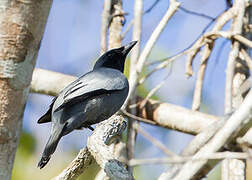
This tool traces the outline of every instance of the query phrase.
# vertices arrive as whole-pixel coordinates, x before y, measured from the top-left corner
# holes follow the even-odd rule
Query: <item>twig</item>
[[[154,68],[153,70],[148,73],[143,77],[139,80],[139,84],[141,84],[149,77],[154,73],[161,69],[165,68],[171,63],[180,57],[184,56],[185,55],[198,48],[199,47],[194,47],[196,48],[191,48],[184,51],[180,53],[175,55],[176,56],[173,56],[168,59],[167,59]],[[201,42],[203,43],[197,45],[200,47],[203,47],[201,46],[205,45],[206,42]]]
[[[101,50],[100,54],[102,54],[107,51],[107,31],[109,23],[109,19],[111,6],[111,0],[105,0],[104,3],[104,8],[102,13],[101,28],[101,43],[100,41]]]
[[[247,64],[248,68],[249,66],[250,71],[252,71],[252,60],[248,53],[247,54],[246,50],[242,49],[241,48],[240,55],[242,55]]]
[[[177,156],[177,154],[168,149],[163,143],[156,139],[147,132],[140,127],[139,126],[138,131],[139,133],[148,140],[154,145],[164,152],[166,155],[171,156]]]
[[[193,50],[195,47],[195,50],[189,53],[186,65],[186,75],[188,76],[192,76],[193,72],[192,67],[193,60],[194,58],[200,50],[200,46],[199,45],[200,43],[203,39],[203,34],[206,32],[203,32],[198,39],[194,44],[192,47]],[[215,25],[216,29],[220,27],[220,28],[224,26],[223,25],[227,23],[227,21],[231,19],[233,16],[233,9],[231,8],[223,13],[222,13],[216,17],[218,25]],[[197,47],[199,48],[196,48]]]
[[[148,9],[143,12],[143,14],[146,14],[152,11],[153,8],[157,6],[156,5],[161,1],[159,0],[155,0],[155,1]]]
[[[136,71],[132,72],[132,77],[135,77],[130,81],[130,85],[129,96],[127,97],[131,97],[131,96],[135,90],[138,83],[138,79],[140,72],[141,72],[145,62],[151,51],[153,47],[160,35],[163,30],[170,19],[177,10],[180,3],[179,3],[175,0],[170,0],[170,5],[167,11],[151,35],[144,48],[141,54],[136,67]],[[128,103],[129,99],[127,99],[124,105],[124,109]]]
[[[168,76],[158,84],[151,90],[149,92],[143,101],[141,102],[140,107],[141,108],[143,108],[146,104],[147,102],[151,97],[152,96],[164,85]]]
[[[167,60],[168,59],[174,58],[173,57],[183,53],[189,49],[194,49],[193,46],[201,37],[207,30],[215,21],[218,17],[222,15],[226,10],[223,12],[222,12],[219,14],[205,26],[201,32],[195,40],[188,46],[175,54],[171,56],[160,59],[153,62],[151,62],[145,65],[152,65],[157,63],[161,63]]]
[[[215,20],[215,17],[211,17],[211,16],[205,14],[192,11],[187,9],[182,6],[180,6],[179,9],[184,12],[189,14],[201,17],[211,20]]]
[[[197,157],[192,156],[184,157],[180,156],[176,157],[172,157],[166,158],[167,157],[160,158],[142,159],[132,159],[127,163],[133,166],[143,165],[154,164],[168,164],[173,163],[178,164],[183,163],[189,161],[195,162],[200,161],[207,160],[226,159],[230,159],[234,158],[239,159],[252,159],[252,158],[251,154],[247,153],[231,152],[216,152],[216,153],[204,155],[205,156]]]
[[[125,110],[121,110],[124,115],[128,117],[139,121],[142,122],[154,125],[158,125],[156,122],[145,118],[142,118],[133,114],[130,113]]]
[[[212,41],[206,45],[204,50],[203,53],[201,63],[198,72],[195,86],[193,100],[192,106],[192,110],[197,111],[195,110],[199,110],[201,101],[202,92],[204,76],[205,76],[205,72],[209,56],[210,56],[213,47],[213,43],[215,43]]]
[[[238,34],[237,34],[233,36],[234,39],[242,43],[250,48],[252,48],[252,41],[251,41],[243,36]]]
[[[129,24],[126,28],[126,29],[123,33],[122,31],[121,37],[122,41],[126,35],[130,30],[134,23],[134,20],[132,19]]]
[[[192,110],[199,110],[201,101],[202,92],[204,76],[205,76],[205,72],[208,60],[211,54],[216,38],[211,39],[213,40],[208,41],[208,42],[205,46],[202,55],[200,67],[198,71],[197,78],[194,91],[193,101],[192,106]],[[227,11],[227,12],[222,15],[218,18],[216,23],[212,30],[209,34],[214,33],[212,34],[216,34],[216,31],[220,31],[227,22],[231,19],[232,15],[232,13],[228,12],[232,10],[230,10]],[[194,58],[199,51],[195,51],[196,54],[190,54],[188,61],[190,62],[190,66],[187,66],[187,69],[191,69],[189,70],[192,71],[192,59],[189,58]]]
[[[225,97],[225,112],[227,113],[232,111],[232,99],[233,81],[235,65],[236,58],[239,56],[239,52],[240,44],[239,42],[235,40],[232,44],[232,49],[230,52],[228,61],[227,65],[226,76]],[[235,8],[236,17],[234,17],[234,20],[231,27],[233,32],[239,34],[243,33],[242,32],[243,19],[245,12],[245,1],[242,0],[240,1],[235,2],[233,8]]]

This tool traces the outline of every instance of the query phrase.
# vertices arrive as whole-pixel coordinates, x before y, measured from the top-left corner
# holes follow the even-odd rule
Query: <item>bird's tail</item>
[[[63,134],[63,130],[65,126],[62,126],[57,129],[52,131],[52,132],[48,140],[42,155],[42,157],[38,164],[38,167],[41,169],[47,164],[50,159],[51,156],[55,151],[59,141],[61,138]]]

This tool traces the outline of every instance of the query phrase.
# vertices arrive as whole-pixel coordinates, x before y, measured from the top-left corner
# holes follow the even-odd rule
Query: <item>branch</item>
[[[177,156],[177,154],[172,151],[168,149],[167,148],[163,143],[156,139],[151,135],[143,129],[140,127],[139,126],[138,131],[140,134],[154,145],[164,152],[166,155],[171,156]]]
[[[113,139],[121,134],[125,129],[127,124],[125,120],[120,116],[114,116],[107,120],[102,122],[98,124],[92,135],[88,139],[87,145],[88,149],[94,158],[101,168],[102,168],[109,178],[117,180],[132,179],[133,179],[133,177],[126,169],[122,163],[117,160],[120,157],[118,157],[113,153]],[[112,145],[112,149],[109,146],[111,143]]]
[[[199,110],[201,101],[202,92],[204,76],[205,76],[205,72],[209,57],[210,57],[216,38],[215,38],[207,42],[202,53],[201,63],[198,71],[197,78],[195,86],[193,99],[192,108],[194,110]],[[217,31],[221,30],[224,25],[229,21],[233,14],[232,11],[232,9],[229,10],[223,14],[218,18],[216,23],[211,32],[211,33],[215,33]],[[192,62],[194,58],[199,51],[200,49],[196,50],[198,51],[192,51],[192,52],[188,57],[187,70],[189,70],[189,72],[187,72],[187,75],[191,73],[192,73]],[[206,35],[203,35],[203,38],[201,38],[202,40],[207,39],[208,41],[208,38],[204,37]],[[197,44],[200,43],[199,41]]]
[[[72,180],[77,179],[77,177],[83,173],[94,161],[94,159],[90,152],[89,152],[87,148],[84,148],[80,150],[79,153],[75,159],[70,163],[68,167],[63,170],[59,175],[52,179],[55,180]]]
[[[141,109],[137,106],[139,113],[140,117],[145,119],[149,119],[149,123],[168,128],[180,131],[191,134],[197,134],[202,131],[206,127],[207,127],[218,119],[217,117],[199,112],[195,112],[185,108],[178,106],[166,103],[162,103],[154,100],[148,100],[145,107]],[[39,69],[34,69],[31,85],[31,92],[44,94],[56,96],[60,91],[77,78],[77,77],[72,76],[59,73],[47,70]]]
[[[104,3],[104,8],[102,13],[101,28],[101,40],[100,44],[101,48],[101,53],[99,54],[102,54],[106,52],[107,50],[107,33],[109,22],[110,13],[111,5],[111,0],[105,0]]]
[[[111,10],[110,15],[112,18],[109,28],[109,40],[108,45],[109,43],[109,49],[116,48],[120,47],[121,45],[121,37],[122,23],[125,21],[124,14],[122,7],[122,0],[113,0],[111,6]]]
[[[193,140],[187,145],[181,153],[181,156],[191,156],[193,155],[202,147],[208,142],[210,141],[210,140],[216,133],[225,123],[229,117],[228,115],[224,117],[206,127],[202,132],[195,136]],[[166,172],[161,174],[161,177],[160,175],[159,180],[170,179],[176,175],[178,171],[182,168],[182,164],[176,164],[178,165],[173,165],[171,169],[170,170]]]
[[[133,178],[124,167],[122,163],[117,160],[118,156],[114,153],[112,149],[114,144],[112,144],[113,140],[118,136],[125,130],[126,126],[126,121],[120,116],[115,115],[109,119],[98,124],[92,135],[88,139],[87,147],[82,149],[77,156],[66,169],[61,172],[58,176],[53,179],[56,180],[72,180],[77,178],[86,168],[92,164],[95,160],[101,168],[105,171],[106,175],[112,179],[124,180],[133,179]]]
[[[237,57],[239,56],[239,52],[240,44],[239,42],[235,40],[232,44],[232,49],[230,52],[228,61],[227,65],[226,76],[225,97],[225,112],[228,113],[232,111],[232,99],[233,93],[232,95],[233,87],[233,82],[235,66]],[[231,28],[233,33],[242,34],[243,20],[245,12],[245,1],[243,0],[239,0],[241,1],[235,1],[234,5],[233,6],[235,14],[236,12],[236,17],[234,17],[234,20]]]
[[[204,146],[195,154],[194,158],[199,158],[205,155],[217,152],[217,151],[227,143],[235,132],[239,130],[247,124],[252,117],[252,92],[251,90],[241,105],[233,114],[227,121],[225,124],[208,143]],[[203,161],[195,162],[190,161],[188,162],[184,165],[183,166],[180,171],[174,179],[174,180],[178,179],[189,179],[193,177],[201,168],[205,164],[207,163],[207,159]]]
[[[189,53],[188,56],[186,64],[186,75],[188,76],[192,76],[193,72],[192,66],[194,58],[200,50],[201,46],[200,45],[203,39],[204,35],[204,33],[195,43],[190,49],[195,49]],[[215,25],[216,29],[220,29],[225,24],[233,17],[233,8],[230,8],[230,9],[219,16],[217,20],[217,24]]]
[[[224,159],[231,159],[235,158],[240,159],[250,159],[252,158],[251,154],[247,153],[233,152],[215,152],[217,153],[210,154],[204,155],[206,156],[201,156],[200,158],[196,158],[193,156],[181,157],[183,156],[173,157],[166,158],[166,157],[161,158],[137,159],[132,159],[127,163],[133,166],[143,165],[158,164],[177,164],[184,163],[188,161],[193,161],[193,162],[205,160],[209,160]]]

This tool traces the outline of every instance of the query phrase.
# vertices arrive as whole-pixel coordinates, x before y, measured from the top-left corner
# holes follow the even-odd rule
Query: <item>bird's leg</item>
[[[93,127],[89,125],[89,126],[86,127],[92,131],[94,131],[94,128]]]
[[[92,131],[94,131],[94,128],[92,126],[88,125],[82,125],[78,128],[75,129],[80,130],[84,129],[82,128],[87,128],[91,130]]]

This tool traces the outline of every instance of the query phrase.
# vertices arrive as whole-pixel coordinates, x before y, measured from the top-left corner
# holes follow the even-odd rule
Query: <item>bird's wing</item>
[[[109,94],[113,92],[122,90],[127,87],[127,80],[124,75],[120,72],[119,71],[110,69],[108,70],[104,69],[106,70],[101,70],[93,71],[81,77],[71,84],[60,94],[63,98],[63,102],[59,106],[55,108],[54,112],[55,112],[67,106],[71,106],[77,103],[82,102],[87,99],[104,94]]]
[[[51,114],[53,105],[57,97],[54,97],[47,112],[41,117],[40,118],[37,122],[39,124],[44,123],[51,122]]]

